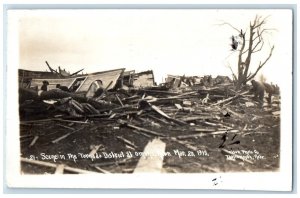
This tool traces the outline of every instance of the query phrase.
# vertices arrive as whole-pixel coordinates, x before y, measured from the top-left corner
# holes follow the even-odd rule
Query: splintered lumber
[[[88,112],[86,113],[93,114],[99,114],[99,111],[93,107],[93,106],[88,103],[82,103],[83,109],[85,113]]]
[[[177,98],[182,98],[180,97],[190,95],[198,93],[198,91],[191,91],[193,92],[188,92],[175,96],[167,97],[170,98],[174,99]]]
[[[52,143],[57,143],[61,140],[64,139],[70,135],[72,134],[70,132],[52,141]]]
[[[36,120],[26,121],[22,121],[19,123],[23,125],[24,124],[27,125],[25,124],[37,123],[44,122],[55,121],[60,120],[62,119],[54,118],[50,118],[48,119],[44,119]]]
[[[74,128],[60,124],[58,124],[56,125],[67,129],[74,130],[76,130]]]
[[[118,94],[115,94],[115,95],[117,99],[121,105],[123,108],[124,106],[124,105],[120,98],[119,98]]]
[[[168,124],[166,125],[171,124],[162,119],[160,119],[152,115],[148,114],[147,115],[147,116],[155,120],[164,124]]]
[[[192,130],[192,131],[201,132],[213,132],[216,130],[212,128],[195,128],[193,129]]]
[[[172,118],[170,117],[161,110],[156,106],[155,105],[151,105],[151,108],[158,113],[164,117],[168,119]]]
[[[102,144],[98,145],[95,145],[97,146],[93,145],[91,147],[92,149],[90,153],[89,152],[89,156],[94,156],[97,152],[101,145]]]
[[[198,120],[212,119],[215,117],[213,116],[188,116],[190,117],[182,118],[182,120],[186,122]]]
[[[151,134],[152,135],[160,136],[165,137],[166,135],[160,133],[147,129],[140,127],[130,124],[129,124],[126,122],[122,120],[119,120],[118,122],[125,125],[126,126],[130,128],[136,129],[136,130]]]
[[[170,140],[179,144],[193,151],[197,151],[199,149],[197,148],[196,147],[191,145],[185,141],[182,141],[177,139],[173,137],[173,138],[170,139]]]
[[[278,116],[280,115],[280,111],[276,111],[271,113],[273,114],[271,115]]]
[[[111,174],[112,173],[108,171],[101,168],[97,166],[95,166],[96,169],[103,173],[107,174]]]
[[[245,91],[245,92],[238,94],[232,97],[226,99],[213,104],[210,105],[212,106],[219,105],[230,101],[235,99],[240,96],[247,94],[249,91]]]
[[[66,138],[72,134],[77,132],[83,129],[85,127],[82,127],[72,132],[70,132],[52,141],[52,143],[57,143],[62,140]]]
[[[176,103],[175,106],[178,108],[176,109],[182,110],[183,108],[181,105]]]
[[[183,121],[173,118],[172,118],[166,114],[156,106],[155,105],[151,105],[149,102],[149,104],[153,110],[160,114],[162,116],[169,120],[170,120],[178,124],[181,124],[186,125],[187,123]]]
[[[221,127],[227,129],[232,129],[232,127],[224,125],[226,123],[219,123],[221,122],[215,123],[209,122],[207,121],[203,121],[205,122],[201,122],[201,123],[211,126],[217,127]],[[215,122],[217,122],[216,120]]]
[[[182,135],[176,136],[176,138],[181,139],[186,139],[190,138],[201,137],[205,135],[202,133],[198,133],[196,134]]]
[[[183,103],[184,106],[192,106],[192,102],[188,100],[184,100]]]
[[[129,127],[135,129],[139,131],[140,131],[154,135],[165,137],[166,135],[160,133],[147,129],[139,127],[129,124],[126,125]]]
[[[137,149],[137,146],[135,144],[124,138],[119,136],[117,136],[117,139],[122,141],[126,144],[134,148],[135,149]]]
[[[223,134],[227,132],[228,133],[238,133],[241,131],[234,129],[228,130],[223,129],[213,132],[209,133],[212,135],[216,135]]]
[[[135,130],[130,131],[132,132],[139,135],[144,135],[146,137],[151,138],[151,136],[145,133],[141,133]]]
[[[232,110],[228,108],[226,108],[227,111],[232,114],[240,118],[244,118],[244,116],[240,114],[235,112]]]
[[[49,167],[54,168],[56,169],[58,165],[56,164],[55,164],[48,162],[41,161],[35,160],[31,160],[26,158],[22,158],[21,156],[21,162],[28,163],[36,165]],[[71,167],[67,166],[64,166],[64,170],[80,174],[97,174],[98,172],[89,171],[81,169]]]
[[[37,134],[35,137],[34,135],[34,138],[30,144],[29,147],[31,147],[35,144],[39,137]]]
[[[85,124],[91,124],[89,122],[85,121],[86,122],[81,121],[67,120],[60,119],[57,121],[64,122],[72,123]]]
[[[163,164],[163,160],[166,146],[166,143],[163,142],[159,139],[155,139],[153,140],[147,144],[143,152],[143,154],[139,160],[137,165],[134,171],[134,173],[161,173]]]

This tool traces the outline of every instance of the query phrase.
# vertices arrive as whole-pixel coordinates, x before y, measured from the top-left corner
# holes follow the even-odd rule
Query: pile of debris
[[[196,152],[204,146],[188,140],[194,140],[205,137],[210,138],[217,138],[218,144],[213,147],[206,146],[203,150],[226,154],[230,153],[228,147],[241,146],[241,141],[237,137],[243,137],[255,134],[262,134],[274,127],[274,122],[279,128],[280,110],[280,102],[279,97],[274,98],[271,104],[265,104],[263,109],[259,108],[259,103],[252,99],[252,94],[249,93],[250,87],[246,87],[240,91],[236,91],[232,81],[227,77],[219,76],[213,79],[209,76],[200,77],[169,76],[164,84],[157,86],[153,85],[149,86],[148,80],[144,87],[142,79],[133,87],[131,82],[134,75],[129,72],[124,79],[125,85],[120,88],[108,89],[112,83],[102,87],[92,83],[86,93],[73,93],[56,88],[39,93],[31,89],[19,88],[20,102],[21,129],[21,139],[23,155],[32,154],[32,149],[37,142],[42,133],[28,134],[28,127],[51,124],[51,128],[58,123],[62,127],[71,131],[63,135],[57,136],[50,141],[53,145],[66,140],[83,129],[93,132],[101,127],[109,133],[113,138],[107,137],[111,142],[104,142],[92,147],[91,151],[95,156],[102,144],[102,151],[106,149],[115,142],[120,140],[125,147],[109,149],[119,152],[125,149],[141,152],[145,149],[161,148],[161,150],[172,150],[176,145]],[[80,173],[90,170],[108,173],[100,167],[112,164],[111,172],[139,172],[152,163],[140,161],[146,159],[138,158],[128,171],[128,167],[132,161],[127,159],[106,161],[97,160],[90,166],[82,165],[82,171],[75,171]],[[213,173],[222,169],[215,170],[202,163],[201,168]],[[170,159],[165,164],[173,164],[178,158]],[[39,162],[47,167],[54,165],[49,162]],[[159,166],[163,166],[162,159],[156,159]],[[125,130],[126,132],[116,134],[114,130]],[[25,156],[22,162],[31,163]],[[122,163],[127,165],[120,170],[118,169]],[[242,160],[250,164],[254,163],[250,160]],[[261,119],[268,117],[269,123]],[[149,79],[148,73],[144,73],[145,78]],[[152,146],[146,146],[148,142],[152,142]],[[133,138],[132,133],[140,136]],[[64,170],[73,171],[70,167]],[[41,152],[39,147],[35,152]],[[71,125],[65,125],[61,123],[68,123]],[[231,140],[227,142],[229,135]],[[160,141],[154,139],[159,137]],[[75,165],[69,162],[70,166]],[[151,76],[149,80],[154,80]],[[107,129],[108,126],[113,128]],[[49,138],[49,134],[45,135]],[[22,138],[30,138],[25,140]],[[107,144],[106,148],[103,144]]]

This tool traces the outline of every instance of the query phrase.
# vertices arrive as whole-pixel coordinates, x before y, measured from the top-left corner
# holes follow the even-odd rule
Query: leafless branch
[[[259,22],[259,24],[256,25],[254,25],[254,28],[256,28],[262,26],[263,24],[265,24],[267,18],[270,17],[270,15],[267,16],[267,17],[264,18],[262,21],[259,20],[261,19],[261,17],[258,18],[257,22]],[[260,22],[259,21],[260,21]]]
[[[268,56],[263,63],[260,62],[258,67],[255,72],[255,73],[248,77],[246,81],[247,82],[253,78],[255,77],[258,72],[267,62],[270,58],[271,58],[273,50],[274,50],[274,45],[271,49],[271,50]]]
[[[255,48],[253,48],[253,52],[252,53],[256,53],[256,52],[261,51],[264,45],[264,41],[262,40],[262,43],[259,49],[255,50]],[[255,50],[255,51],[254,50]]]
[[[227,25],[239,32],[240,32],[240,29],[237,28],[232,25],[231,24],[227,22],[223,22],[223,23],[217,25],[224,26],[222,25]]]
[[[271,50],[268,57],[267,58],[262,64],[260,62],[260,67],[264,66],[267,61],[271,58],[272,54],[273,51],[275,46],[272,46]]]
[[[232,69],[230,65],[227,65],[227,68],[228,66],[231,71],[233,78],[234,81],[237,82],[237,78]]]
[[[242,51],[242,55],[248,52],[250,50],[248,49],[243,52]]]
[[[259,39],[253,48],[252,49],[251,48],[252,54],[259,45],[260,43],[261,45],[261,49],[264,44],[264,42],[262,38],[263,37],[259,37]]]
[[[264,28],[263,30],[259,32],[257,36],[253,39],[254,41],[261,36],[262,36],[262,35],[265,31],[267,34],[267,31],[279,31],[277,29],[273,28]]]
[[[253,74],[250,72],[249,73],[247,77],[247,79]]]

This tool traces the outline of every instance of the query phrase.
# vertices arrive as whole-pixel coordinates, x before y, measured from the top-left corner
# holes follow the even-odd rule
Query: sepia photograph
[[[8,79],[7,86],[15,89],[8,91],[16,94],[7,107],[9,122],[8,127],[14,127],[7,137],[7,152],[11,151],[7,165],[8,169],[20,177],[51,177],[51,181],[66,177],[79,178],[83,175],[92,175],[98,177],[112,175],[129,177],[146,173],[153,173],[158,178],[179,175],[205,177],[211,188],[229,188],[226,183],[228,177],[240,174],[247,176],[252,174],[261,176],[271,174],[273,179],[284,172],[291,177],[292,133],[293,14],[292,10],[286,9],[108,9],[76,10],[68,9],[58,10],[8,10],[8,73],[13,74],[13,79]],[[237,180],[231,188],[244,188],[242,180]],[[8,179],[13,187],[15,181],[8,172]],[[39,183],[37,179],[35,184],[15,185],[34,187]],[[257,180],[252,183],[265,183]],[[292,185],[288,181],[284,186]],[[79,180],[83,183],[88,180]]]

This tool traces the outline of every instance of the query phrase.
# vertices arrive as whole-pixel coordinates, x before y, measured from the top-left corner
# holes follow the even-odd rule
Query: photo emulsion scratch
[[[28,11],[21,16],[18,24],[19,46],[19,65],[18,69],[20,168],[20,175],[69,174],[101,174],[120,173],[124,174],[151,173],[176,174],[185,173],[244,173],[281,172],[282,143],[281,115],[286,79],[291,80],[289,75],[292,70],[292,16],[290,10],[200,10],[128,10],[94,10],[90,12],[70,11]],[[213,187],[223,184],[225,180],[219,176],[214,176],[209,181]],[[283,65],[287,68],[284,72]]]

